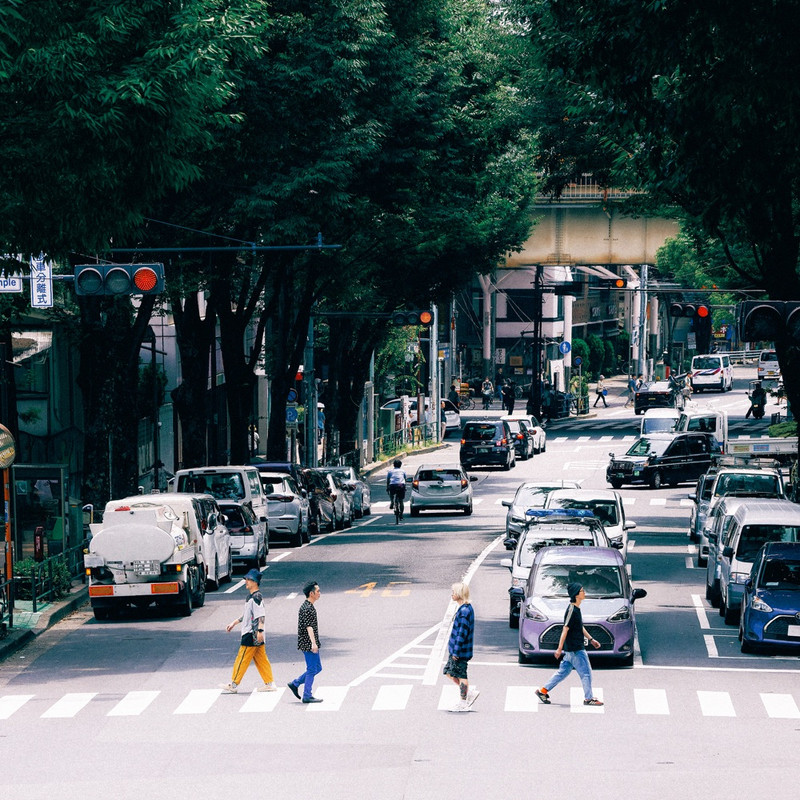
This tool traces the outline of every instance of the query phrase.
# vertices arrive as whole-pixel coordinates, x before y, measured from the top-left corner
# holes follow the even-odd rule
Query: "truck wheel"
[[[106,607],[97,607],[93,609],[94,617],[96,621],[104,621],[108,620],[110,616],[109,609]]]
[[[206,594],[204,578],[198,567],[196,568],[195,575],[195,589],[192,595],[192,603],[195,608],[203,607]]]
[[[184,585],[183,597],[179,601],[178,608],[180,616],[189,617],[192,612],[192,599],[189,581],[187,580]]]

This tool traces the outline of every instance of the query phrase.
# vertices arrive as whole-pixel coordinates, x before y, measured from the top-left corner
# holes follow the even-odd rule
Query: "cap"
[[[259,584],[263,573],[256,569],[250,569],[243,578],[246,580],[251,580]]]
[[[567,585],[567,591],[571,599],[575,599],[583,587],[579,582],[573,582]]]

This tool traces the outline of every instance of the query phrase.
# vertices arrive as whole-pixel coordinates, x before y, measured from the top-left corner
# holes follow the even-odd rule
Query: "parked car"
[[[423,465],[418,468],[412,480],[409,502],[410,516],[418,516],[421,510],[440,509],[452,509],[461,510],[466,515],[472,514],[473,506],[473,495],[471,483],[478,479],[474,476],[469,477],[459,465]]]
[[[781,380],[781,374],[780,368],[775,350],[762,350],[759,356],[757,367],[757,376],[759,380]]]
[[[508,424],[511,434],[515,450],[515,455],[521,460],[526,460],[533,456],[534,452],[533,436],[533,432],[526,420],[518,419],[511,419],[504,417],[504,421]]]
[[[547,497],[545,508],[550,510],[555,508],[590,511],[602,524],[611,546],[620,550],[627,557],[628,531],[637,527],[636,523],[626,519],[622,498],[618,491],[605,489],[589,489],[567,490],[560,489],[551,492]]]
[[[523,595],[523,587],[527,580],[536,553],[543,547],[559,546],[582,547],[609,547],[610,543],[599,520],[587,511],[577,511],[532,509],[528,513],[525,528],[517,541],[513,557],[501,559],[501,566],[507,566],[511,571],[511,585],[509,589],[509,626],[515,629],[519,624],[520,606]]]
[[[511,433],[508,423],[502,420],[482,420],[478,421],[469,421],[463,426],[460,450],[460,464],[466,470],[477,465],[497,465],[508,471],[516,464],[515,450]]]
[[[679,392],[674,384],[669,381],[657,381],[644,384],[634,393],[634,413],[638,415],[652,408],[675,408],[678,403]]]
[[[717,469],[712,466],[708,471],[699,477],[694,490],[687,496],[694,502],[690,513],[689,530],[689,537],[691,541],[699,541],[706,523],[709,505]]]
[[[459,408],[448,399],[443,399],[441,402],[444,414],[446,430],[460,430],[461,426],[461,417]]]
[[[360,478],[353,466],[332,466],[319,468],[324,472],[330,472],[341,481],[344,489],[349,493],[355,518],[360,518],[371,513],[371,492],[369,484]]]
[[[308,488],[308,498],[310,506],[310,526],[316,533],[320,533],[324,530],[333,531],[337,526],[339,518],[335,503],[336,488],[332,477],[315,469],[308,468],[303,471],[304,482]]]
[[[755,559],[762,546],[768,542],[800,542],[800,507],[787,500],[742,504],[736,511],[731,525],[719,552],[720,588],[720,601],[719,612],[727,624],[734,624],[738,619],[746,581],[749,577]]]
[[[614,453],[610,453],[610,462],[606,471],[606,479],[616,490],[625,483],[648,483],[652,488],[659,489],[664,483],[674,486],[681,482],[697,480],[711,465],[713,459],[719,452],[719,444],[713,435],[706,433],[680,433],[676,434],[655,434],[639,438],[629,449],[624,456],[617,457]]]
[[[544,508],[547,496],[550,491],[563,488],[572,489],[578,489],[580,485],[577,481],[540,481],[536,482],[525,482],[518,487],[512,500],[502,500],[501,504],[508,509],[506,517],[506,538],[518,538],[524,528],[526,520],[526,513],[529,509]]]
[[[533,439],[533,451],[535,455],[546,451],[546,432],[540,421],[533,415],[515,413],[515,414],[502,417],[502,419],[507,421],[516,420],[526,421],[531,430]]]
[[[696,393],[708,389],[714,389],[723,392],[732,390],[733,376],[733,368],[731,364],[729,355],[718,353],[716,354],[702,354],[692,357],[690,372],[690,380],[692,391]]]
[[[303,474],[305,469],[299,464],[294,462],[284,461],[273,461],[269,462],[260,460],[254,462],[253,465],[259,472],[264,472],[272,474],[277,473],[287,473],[292,476],[299,487],[307,489]]]
[[[755,558],[749,578],[745,580],[739,630],[739,637],[742,652],[747,653],[766,648],[785,648],[800,649],[800,543],[771,542],[762,546]]]
[[[310,514],[310,504],[304,490],[301,490],[291,475],[287,473],[275,473],[261,472],[260,477],[267,501],[268,519],[271,542],[286,541],[293,546],[298,547],[309,540]]]
[[[269,551],[269,539],[263,535],[263,530],[249,504],[233,501],[220,501],[219,507],[223,517],[223,521],[229,532],[232,557],[234,563],[239,562],[254,568],[264,565]]]
[[[416,396],[408,398],[408,408],[409,422],[412,426],[417,424],[418,410],[418,400]],[[398,413],[402,414],[404,399],[400,397],[389,400],[381,406],[381,410],[392,410]],[[425,397],[423,402],[425,411],[423,422],[430,421],[430,399]]]
[[[617,549],[597,547],[545,547],[536,553],[523,593],[518,639],[518,655],[520,663],[528,663],[537,657],[547,656],[551,663],[562,631],[564,614],[569,601],[567,585],[578,581],[584,588],[586,597],[581,606],[584,627],[601,646],[591,650],[591,658],[617,660],[626,665],[632,665],[635,651],[635,626],[634,601],[647,595],[645,590],[631,588],[623,555]]]

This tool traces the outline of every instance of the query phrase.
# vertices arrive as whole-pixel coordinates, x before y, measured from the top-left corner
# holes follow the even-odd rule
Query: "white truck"
[[[206,569],[201,528],[190,497],[184,496],[181,502],[156,502],[145,508],[137,508],[114,500],[106,506],[103,522],[90,524],[91,537],[84,564],[89,581],[88,592],[95,619],[104,620],[116,615],[123,608],[130,605],[141,608],[154,604],[175,607],[182,616],[190,616],[193,607],[201,607],[205,601],[205,585]]]
[[[729,436],[727,411],[689,403],[681,414],[676,427],[676,431],[705,431],[713,433],[720,443],[724,454],[734,456],[771,458],[783,461],[787,461],[796,456],[798,451],[798,437],[739,437],[732,440]]]

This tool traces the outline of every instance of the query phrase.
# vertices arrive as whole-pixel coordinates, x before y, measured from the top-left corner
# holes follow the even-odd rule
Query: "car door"
[[[694,479],[698,478],[707,471],[711,464],[711,456],[708,436],[692,435],[686,437],[687,441],[688,456],[686,470],[687,479]]]
[[[662,474],[662,481],[669,483],[677,483],[684,479],[685,462],[687,457],[687,452],[686,443],[683,437],[678,437],[668,446],[660,461],[660,467]]]

